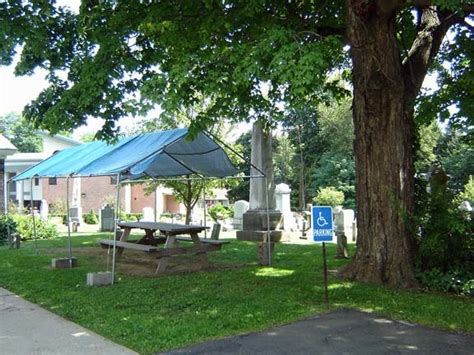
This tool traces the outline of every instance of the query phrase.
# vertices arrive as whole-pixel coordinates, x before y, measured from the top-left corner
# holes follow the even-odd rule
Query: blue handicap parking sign
[[[312,221],[313,237],[313,241],[318,242],[325,242],[333,240],[333,219],[332,208],[327,206],[312,206]]]

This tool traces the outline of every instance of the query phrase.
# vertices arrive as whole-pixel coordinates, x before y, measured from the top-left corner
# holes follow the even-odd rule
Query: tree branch
[[[403,72],[408,101],[414,101],[421,87],[429,67],[440,48],[442,41],[451,25],[450,21],[446,21],[446,17],[437,11],[436,7],[430,6],[422,9],[420,24],[420,28],[403,64]]]
[[[391,14],[399,8],[405,3],[405,0],[378,0],[377,5],[380,12],[386,15],[390,15]]]

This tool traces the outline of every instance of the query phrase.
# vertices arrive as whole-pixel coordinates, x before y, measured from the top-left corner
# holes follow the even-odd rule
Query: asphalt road
[[[243,335],[202,343],[188,348],[171,351],[166,354],[416,354],[474,354],[474,336],[446,332],[404,322],[390,320],[376,314],[344,309],[311,318],[287,325],[266,330],[262,332]]]

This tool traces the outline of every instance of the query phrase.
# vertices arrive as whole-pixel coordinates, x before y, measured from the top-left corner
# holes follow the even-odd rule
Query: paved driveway
[[[474,354],[474,337],[472,336],[435,330],[430,328],[398,321],[393,321],[376,314],[368,313],[352,310],[339,310],[291,324],[271,329],[258,333],[247,334],[204,343],[191,347],[170,352],[167,354],[416,354]]]

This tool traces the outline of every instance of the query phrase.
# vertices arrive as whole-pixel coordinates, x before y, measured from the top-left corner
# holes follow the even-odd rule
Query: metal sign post
[[[326,305],[329,306],[328,285],[327,266],[327,262],[325,242],[333,242],[333,219],[332,208],[327,206],[312,206],[312,224],[313,234],[312,232],[314,242],[322,242],[323,262],[324,290],[324,300]]]

